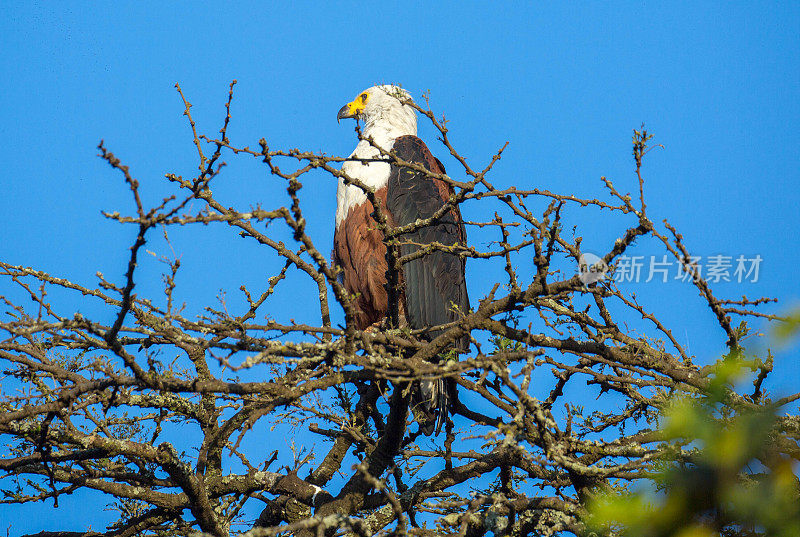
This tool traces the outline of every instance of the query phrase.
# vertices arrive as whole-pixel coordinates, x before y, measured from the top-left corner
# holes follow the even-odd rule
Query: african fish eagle
[[[339,110],[337,120],[352,118],[363,121],[362,137],[349,158],[379,160],[370,162],[346,161],[341,168],[344,174],[375,190],[375,197],[382,205],[389,225],[399,227],[432,217],[454,193],[452,185],[422,172],[390,162],[385,153],[393,152],[400,159],[420,165],[432,172],[444,175],[445,169],[417,135],[417,118],[409,93],[394,84],[370,87]],[[362,189],[339,178],[334,240],[334,262],[342,269],[343,283],[348,292],[356,296],[355,303],[357,328],[363,330],[380,323],[388,315],[387,268],[386,247],[383,235],[372,216],[373,206]],[[400,276],[399,297],[401,321],[414,329],[428,328],[456,321],[469,309],[465,275],[465,259],[449,252],[435,250],[403,264]],[[447,246],[466,244],[466,233],[457,204],[432,224],[400,236],[399,255],[405,256],[428,244],[437,243]],[[425,435],[439,431],[446,415],[451,388],[440,381],[419,383],[412,392],[412,409]],[[454,346],[460,351],[468,350],[469,339],[463,336]],[[442,331],[429,331],[425,337],[432,339]]]

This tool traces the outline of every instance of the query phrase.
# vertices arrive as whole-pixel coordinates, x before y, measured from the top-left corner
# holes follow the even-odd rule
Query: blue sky
[[[96,270],[120,282],[135,231],[103,220],[99,210],[131,212],[130,195],[118,176],[96,155],[99,139],[131,168],[150,203],[170,193],[162,176],[170,171],[189,177],[196,168],[195,152],[174,83],[181,83],[201,132],[217,134],[229,82],[238,79],[229,135],[234,144],[254,146],[264,136],[272,148],[300,148],[347,155],[355,144],[352,125],[336,125],[336,111],[364,88],[380,82],[400,82],[416,97],[429,90],[433,110],[448,117],[453,144],[478,168],[507,140],[511,144],[492,175],[494,183],[607,199],[599,176],[608,176],[620,190],[636,190],[630,147],[631,130],[644,122],[664,147],[649,154],[645,166],[648,211],[656,221],[666,218],[683,232],[687,246],[699,255],[762,256],[759,282],[720,285],[720,295],[777,296],[782,304],[764,310],[779,312],[800,301],[796,269],[800,264],[797,215],[800,204],[800,134],[800,9],[796,3],[587,3],[556,7],[513,3],[294,3],[290,6],[253,3],[203,9],[192,3],[69,3],[7,2],[0,42],[0,156],[1,260],[35,267],[94,286]],[[177,233],[170,238],[185,262],[178,289],[190,309],[212,300],[224,288],[232,298],[241,281],[262,279],[272,271],[268,254],[216,227],[201,236]],[[668,293],[655,282],[636,290],[687,339],[697,355],[719,353],[724,338],[692,288],[670,285]],[[285,190],[256,163],[228,159],[232,165],[214,191],[234,206],[271,205]],[[0,509],[2,529],[15,517],[12,533],[54,528],[81,529],[86,520],[76,500],[64,499],[57,513],[48,505]],[[318,245],[331,244],[335,183],[320,176],[305,182],[306,213]],[[584,217],[577,211],[570,214],[590,246],[595,239],[599,252],[622,227],[606,229],[599,215]],[[795,354],[785,350],[774,389],[788,393],[800,378]],[[313,307],[298,304],[296,291],[275,294],[275,309],[295,308],[298,317],[313,320]],[[152,277],[138,283],[140,292],[160,290],[160,265],[152,258],[141,269]],[[478,266],[468,272],[473,303],[486,291]],[[444,155],[428,127],[420,129],[435,154]],[[454,161],[442,158],[452,176],[458,168]],[[161,255],[165,246],[155,239],[150,247]],[[66,522],[41,525],[50,515]],[[661,252],[642,244],[643,254]]]

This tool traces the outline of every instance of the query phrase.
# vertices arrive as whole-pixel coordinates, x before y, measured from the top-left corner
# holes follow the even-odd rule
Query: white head
[[[416,135],[416,111],[406,103],[413,102],[409,93],[400,87],[393,85],[378,85],[361,92],[358,97],[340,109],[336,119],[353,118],[364,121],[364,136],[376,135],[394,138],[405,135]]]

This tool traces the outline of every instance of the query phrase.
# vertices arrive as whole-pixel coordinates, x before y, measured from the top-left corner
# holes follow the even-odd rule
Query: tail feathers
[[[416,383],[412,391],[411,404],[413,413],[422,433],[428,436],[439,433],[447,417],[449,402],[449,394],[444,379],[436,379],[434,380],[426,380]]]

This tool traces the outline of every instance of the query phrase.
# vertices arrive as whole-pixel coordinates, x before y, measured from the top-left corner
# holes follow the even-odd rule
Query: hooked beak
[[[345,105],[338,111],[337,118],[338,123],[341,119],[350,118],[357,118],[364,112],[365,106],[365,98],[360,97]]]
[[[356,117],[351,113],[351,103],[348,103],[341,108],[338,112],[337,117],[337,123],[339,123],[341,119]]]

